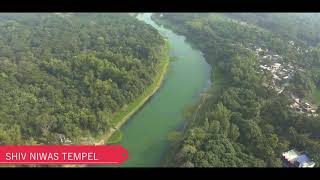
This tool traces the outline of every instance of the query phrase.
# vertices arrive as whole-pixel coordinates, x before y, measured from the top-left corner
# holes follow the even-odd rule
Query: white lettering
[[[19,160],[25,160],[26,158],[26,153],[6,153],[6,160],[9,160],[7,161],[12,160],[12,161]]]
[[[39,161],[44,160],[58,160],[59,158],[58,153],[52,153],[54,154],[50,153],[30,153],[30,160],[34,160],[38,161],[41,160]]]
[[[73,161],[85,161],[83,160],[95,161],[99,160],[96,156],[96,154],[92,152],[86,153],[70,153],[64,152],[62,153],[63,157],[64,160]]]

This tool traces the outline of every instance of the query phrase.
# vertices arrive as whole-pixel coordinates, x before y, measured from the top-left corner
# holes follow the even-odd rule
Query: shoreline
[[[100,140],[94,143],[94,145],[104,145],[114,133],[115,132],[121,128],[123,124],[133,116],[139,109],[143,107],[148,100],[156,93],[161,86],[165,76],[167,72],[170,61],[170,57],[168,51],[169,49],[168,44],[165,46],[166,56],[162,62],[160,62],[159,66],[164,66],[160,68],[161,73],[160,71],[155,77],[156,81],[151,84],[145,92],[150,91],[152,91],[151,92],[145,95],[144,94],[137,98],[138,99],[143,97],[143,99],[138,101],[138,100],[131,103],[132,104],[138,103],[131,111],[127,112],[125,116],[121,118],[121,119],[118,123],[117,121],[115,127],[113,127],[107,132],[103,135]]]

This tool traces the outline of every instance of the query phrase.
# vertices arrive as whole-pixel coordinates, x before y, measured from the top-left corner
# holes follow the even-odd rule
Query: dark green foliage
[[[157,66],[162,58],[162,52],[165,42],[158,32],[150,26],[145,24],[126,14],[80,13],[76,14],[70,13],[43,13],[39,14],[0,14],[0,21],[0,130],[0,144],[42,143],[49,144],[61,143],[58,136],[63,135],[76,143],[80,143],[82,136],[94,136],[102,134],[110,128],[110,120],[116,112],[137,98],[152,83],[157,71]]]

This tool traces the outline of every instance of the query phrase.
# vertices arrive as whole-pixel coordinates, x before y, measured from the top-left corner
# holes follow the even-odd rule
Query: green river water
[[[183,116],[183,112],[187,107],[195,104],[199,98],[202,91],[209,86],[210,80],[210,67],[206,62],[200,51],[192,48],[190,44],[185,41],[185,37],[174,33],[170,30],[156,24],[151,20],[151,13],[141,13],[136,17],[140,20],[156,28],[162,35],[168,39],[170,46],[170,55],[177,57],[177,60],[170,62],[167,74],[160,88],[148,102],[133,116],[122,126],[121,131],[123,134],[123,138],[120,143],[123,147],[127,149],[129,153],[129,159],[121,166],[126,167],[155,167],[160,166],[161,159],[169,147],[169,142],[167,139],[167,134],[180,128],[184,125],[185,120]]]

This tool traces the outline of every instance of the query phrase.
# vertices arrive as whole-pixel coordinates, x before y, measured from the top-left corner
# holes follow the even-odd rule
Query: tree
[[[237,127],[238,126],[232,123],[230,127],[229,137],[232,141],[236,141],[240,135],[239,128]]]
[[[226,136],[228,136],[229,129],[230,127],[230,123],[231,113],[222,103],[218,103],[217,107],[216,107],[215,111],[211,112],[208,116],[210,117],[208,117],[211,121],[216,120],[220,122],[220,131]]]

